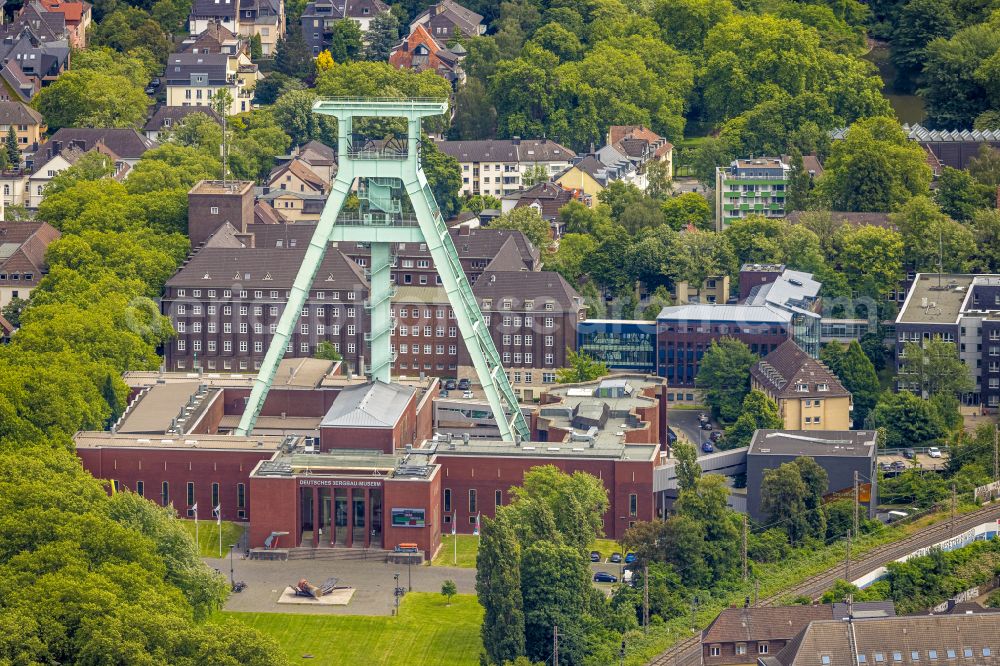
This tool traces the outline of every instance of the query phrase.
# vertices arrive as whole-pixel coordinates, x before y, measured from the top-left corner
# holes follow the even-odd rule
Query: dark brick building
[[[252,189],[247,182],[222,187],[221,183],[201,182],[192,189],[189,228],[196,251],[166,286],[161,306],[179,335],[164,350],[168,370],[200,369],[256,372],[264,357],[315,226],[311,224],[255,224]],[[576,348],[576,322],[584,317],[582,300],[558,273],[542,271],[539,253],[520,231],[462,228],[450,230],[462,265],[473,286],[515,388],[531,399],[543,383],[553,383],[555,369],[565,366],[566,348]],[[456,320],[425,243],[400,243],[395,246],[391,278],[399,290],[393,300],[395,372],[403,375],[466,376],[475,379]],[[351,371],[360,372],[369,356],[366,339],[368,282],[365,273],[371,251],[362,243],[346,242],[331,244],[298,321],[287,354],[293,357],[313,356],[321,341],[331,342]],[[522,299],[522,294],[538,294],[536,299]]]

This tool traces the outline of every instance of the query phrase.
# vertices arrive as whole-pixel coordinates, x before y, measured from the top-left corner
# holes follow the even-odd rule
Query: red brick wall
[[[223,520],[242,522],[237,513],[237,483],[247,484],[247,519],[251,517],[250,508],[252,495],[249,491],[249,474],[260,460],[268,459],[274,454],[273,450],[217,450],[201,449],[179,450],[106,448],[102,449],[83,448],[76,451],[84,466],[94,477],[117,480],[131,491],[137,491],[137,481],[144,482],[144,496],[157,504],[161,503],[162,482],[169,482],[169,499],[182,517],[187,515],[186,483],[195,482],[195,500],[199,506],[199,517],[204,520],[211,518],[212,500],[212,483],[220,483],[219,495]]]
[[[441,482],[439,473],[428,480],[387,480],[384,485],[383,526],[383,548],[391,550],[400,543],[417,543],[428,559],[432,557],[440,542],[442,527],[441,505],[439,501]],[[425,508],[425,528],[391,528],[391,512],[392,508]]]
[[[212,394],[211,399],[190,434],[214,434],[218,432],[218,426],[224,414],[224,408],[225,404],[224,395],[224,391],[217,391]]]
[[[477,510],[490,517],[495,515],[495,491],[502,491],[502,503],[510,502],[509,488],[522,482],[524,474],[532,467],[552,464],[568,473],[583,471],[602,479],[609,494],[610,506],[604,517],[604,532],[614,538],[621,537],[630,520],[652,520],[654,513],[652,486],[653,461],[584,460],[511,458],[495,457],[449,456],[444,452],[437,455],[436,460],[441,466],[442,508],[444,500],[444,489],[450,488],[452,493],[452,509],[456,514],[458,533],[470,534],[475,528],[469,520],[469,490],[477,490]],[[636,517],[629,516],[629,493],[636,493],[638,502]]]
[[[262,547],[266,538],[274,531],[287,531],[289,536],[280,538],[278,547],[296,547],[300,545],[300,527],[298,479],[293,477],[254,477],[251,482],[250,503],[254,518],[250,523],[249,543],[250,547]]]
[[[313,390],[291,389],[274,386],[269,392],[261,411],[261,416],[279,416],[284,411],[288,417],[321,417],[326,414],[339,392],[339,388]],[[225,415],[242,415],[245,408],[244,401],[250,394],[250,389],[225,388]]]
[[[354,428],[340,427],[336,428],[322,427],[320,431],[320,441],[321,451],[328,451],[334,449],[367,449],[380,451],[387,454],[392,453],[396,437],[392,428]]]

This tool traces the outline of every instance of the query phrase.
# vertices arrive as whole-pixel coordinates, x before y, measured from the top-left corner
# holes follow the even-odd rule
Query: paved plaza
[[[244,592],[231,594],[225,606],[230,611],[318,614],[368,615],[391,615],[394,604],[394,573],[400,573],[400,587],[408,588],[408,566],[385,563],[382,557],[365,560],[328,560],[254,561],[238,558],[234,559],[235,579],[248,583]],[[338,585],[353,587],[355,591],[349,603],[342,606],[299,605],[279,604],[278,599],[286,586],[295,584],[303,577],[316,586],[331,577],[338,578]],[[476,570],[471,568],[433,567],[422,565],[410,567],[413,591],[439,593],[443,582],[450,579],[455,582],[459,593],[474,593]],[[231,562],[227,559],[205,559],[208,565],[219,570],[228,578]]]

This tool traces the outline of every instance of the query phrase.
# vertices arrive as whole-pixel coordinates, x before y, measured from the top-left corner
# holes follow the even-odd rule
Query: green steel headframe
[[[463,338],[503,440],[529,439],[530,433],[444,221],[420,165],[421,118],[447,113],[446,100],[422,98],[332,98],[314,102],[313,112],[336,117],[338,126],[338,170],[329,196],[309,244],[250,395],[236,434],[251,433],[323,258],[331,241],[363,242],[370,245],[369,299],[364,305],[370,313],[370,327],[364,341],[370,345],[370,377],[390,383],[392,361],[391,339],[394,328],[391,313],[391,301],[395,291],[391,281],[392,247],[397,243],[425,243],[442,281]],[[405,140],[388,131],[385,119],[404,119],[407,127]],[[357,180],[358,212],[340,212]],[[381,132],[389,138],[377,138],[354,133],[355,118],[372,133]],[[411,207],[403,206],[404,193]]]

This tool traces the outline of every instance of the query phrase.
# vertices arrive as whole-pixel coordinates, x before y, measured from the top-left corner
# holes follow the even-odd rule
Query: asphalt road
[[[1000,519],[1000,503],[994,503],[976,511],[957,517],[955,521],[946,520],[928,526],[919,532],[904,539],[878,547],[862,556],[850,566],[850,579],[855,579],[918,549],[932,545],[980,524]],[[783,590],[778,594],[760,600],[759,606],[777,606],[782,599],[802,595],[817,599],[839,578],[844,577],[844,564],[840,564]],[[648,666],[693,666],[700,663],[700,633],[675,645],[650,662]]]
[[[701,444],[709,437],[709,431],[700,429],[698,417],[703,412],[699,410],[683,410],[676,409],[668,411],[668,425],[679,435],[683,435],[698,448],[699,456],[706,455],[701,450]]]

